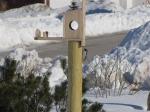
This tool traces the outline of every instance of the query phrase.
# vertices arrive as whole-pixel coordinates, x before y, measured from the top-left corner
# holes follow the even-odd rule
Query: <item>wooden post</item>
[[[81,112],[82,110],[82,60],[83,60],[82,56],[83,46],[85,46],[85,14],[86,8],[85,10],[86,4],[86,0],[82,0],[82,8],[78,7],[75,3],[71,8],[71,9],[66,12],[64,18],[64,24],[63,28],[64,32],[64,39],[68,41],[68,67],[69,65],[68,74],[69,87],[68,94],[68,105],[67,112]],[[44,34],[43,39],[42,37],[36,38],[34,39],[41,40],[50,40],[48,37],[48,33]]]
[[[44,0],[45,4],[45,5],[49,7],[50,5],[50,0]]]
[[[48,31],[44,31],[46,32],[43,32],[43,37],[48,38]]]
[[[41,31],[38,29],[36,29],[35,34],[35,38],[37,38],[41,37]]]
[[[67,112],[82,112],[82,60],[83,60],[82,56],[83,46],[85,46],[85,14],[86,8],[85,10],[86,4],[86,0],[82,0],[82,8],[78,8],[77,6],[71,7],[73,9],[66,12],[64,19],[64,36],[68,41],[68,64],[69,68],[68,72],[69,72],[68,78],[69,84],[68,101],[68,108]],[[76,24],[77,22],[77,29],[72,28],[72,24],[74,20]]]
[[[147,103],[147,111],[150,111],[150,93],[148,94]]]
[[[69,90],[68,101],[69,99],[68,104],[68,111],[66,112],[81,112],[82,110],[82,49],[81,45],[79,41],[69,41],[68,44],[68,58],[69,70],[69,74],[68,78],[69,82]]]

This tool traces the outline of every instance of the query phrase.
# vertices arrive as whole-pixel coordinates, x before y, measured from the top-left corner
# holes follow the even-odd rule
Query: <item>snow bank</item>
[[[51,0],[50,3],[51,8],[53,9],[62,8],[70,5],[71,1],[72,0]]]
[[[37,43],[37,41],[34,41],[34,37],[35,31],[37,28],[43,30],[41,31],[46,31],[46,29],[49,33],[49,36],[55,37],[59,37],[63,35],[63,13],[69,8],[67,7],[61,8],[51,9],[41,4],[33,4],[35,5],[31,5],[16,9],[14,9],[1,13],[0,14],[0,49],[5,49],[19,45],[29,45],[32,43]],[[111,33],[118,32],[131,29],[139,26],[150,20],[150,8],[144,6],[140,6],[133,9],[127,10],[123,10],[119,7],[110,1],[111,2],[105,2],[101,4],[100,2],[96,1],[94,2],[90,2],[87,9],[87,17],[86,35],[89,36],[93,36],[102,35],[107,33]]]
[[[101,71],[101,69],[99,66],[100,66],[104,63],[101,62],[104,62],[105,59],[105,63],[110,62],[110,58],[113,66],[116,62],[119,62],[119,67],[124,68],[120,71],[124,72],[121,74],[125,74],[123,73],[128,72],[132,75],[134,75],[134,81],[137,82],[144,84],[144,88],[150,87],[149,79],[150,75],[150,37],[150,22],[147,22],[146,24],[140,27],[130,31],[128,34],[118,47],[114,48],[111,52],[103,57],[95,58],[92,63],[89,64],[91,69],[97,65],[97,60],[99,60],[98,66],[98,68],[95,68],[99,71]],[[117,67],[116,69],[118,69]],[[124,70],[126,71],[123,71]]]
[[[50,32],[49,34],[57,37],[61,35],[58,32],[63,32],[62,31],[62,23],[59,19],[55,19],[50,17],[42,18],[38,18],[39,17],[35,18],[27,18],[17,21],[19,20],[10,20],[0,21],[0,26],[1,24],[0,31],[0,49],[3,49],[16,46],[19,45],[28,45],[32,43],[36,43],[39,41],[34,41],[35,31],[38,28],[42,30],[40,31],[46,31],[46,30]],[[55,31],[59,31],[57,32]],[[52,21],[49,21],[50,20]]]
[[[0,17],[1,19],[12,18],[17,18],[30,17],[45,16],[47,16],[51,14],[50,11],[51,9],[48,7],[42,4],[38,3],[36,4],[25,6],[21,7],[23,8],[12,9],[2,13],[0,13]]]
[[[142,81],[148,79],[146,78],[150,77],[150,47],[150,22],[149,22],[144,25],[134,30],[133,30],[130,32],[128,34],[122,42],[119,47],[121,48],[119,49],[125,49],[124,52],[124,53],[123,57],[129,61],[131,63],[136,65],[137,67],[137,73],[135,73],[138,78],[139,82],[141,79]],[[115,50],[111,53],[115,53],[117,51],[117,48],[115,52]]]
[[[119,12],[109,13],[97,14],[87,15],[87,23],[86,34],[90,36],[102,35],[103,34],[107,33],[111,33],[123,31],[129,30],[140,26],[144,24],[149,21],[150,21],[150,8],[143,6],[138,6],[140,7],[135,7],[135,8]]]
[[[26,51],[25,49],[19,48],[11,52],[9,56],[7,56],[7,58],[15,60],[18,62],[17,68],[17,72],[26,77],[28,73],[34,72],[35,75],[40,76],[41,76],[47,73],[50,73],[49,81],[50,87],[54,88],[56,84],[57,85],[61,84],[61,82],[67,79],[65,75],[61,66],[60,58],[61,59],[66,57],[58,57],[54,59],[49,58],[45,58],[43,59],[39,57],[37,52],[35,50],[31,51]],[[1,59],[0,62],[1,67],[4,63],[4,59]]]

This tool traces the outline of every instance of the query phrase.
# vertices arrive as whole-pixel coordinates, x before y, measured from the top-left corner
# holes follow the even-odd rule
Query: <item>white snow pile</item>
[[[6,57],[13,60],[16,60],[18,64],[17,67],[17,73],[21,73],[20,74],[25,76],[26,78],[26,75],[32,72],[34,72],[35,75],[40,76],[47,74],[45,73],[50,73],[49,82],[51,88],[55,87],[55,85],[59,85],[62,81],[66,80],[66,77],[61,66],[61,64],[60,60],[65,58],[67,57],[56,57],[56,58],[52,60],[51,58],[43,58],[45,59],[39,58],[38,54],[35,50],[31,51],[26,51],[25,49],[19,48],[11,52],[9,56]],[[0,64],[1,66],[5,64],[4,63],[5,59],[4,58],[0,60]]]
[[[61,37],[63,34],[63,13],[70,7],[51,9],[41,4],[33,4],[35,5],[31,5],[15,9],[10,10],[2,13],[0,13],[0,49],[4,50],[18,45],[29,45],[33,43],[39,42],[34,40],[35,31],[36,29],[40,29],[42,31],[48,31],[50,37]],[[86,35],[91,37],[101,35],[108,33],[112,33],[117,32],[128,30],[135,28],[141,25],[150,20],[150,8],[149,8],[145,6],[140,6],[132,9],[126,10],[122,10],[121,8],[110,1],[110,2],[107,1],[103,3],[96,1],[92,2],[89,2],[87,10],[86,24]]]
[[[142,25],[149,21],[150,21],[150,8],[146,7],[143,5],[144,6],[139,6],[132,9],[127,10],[123,11],[109,13],[105,13],[93,14],[87,15],[87,23],[86,34],[89,36],[93,36],[100,35],[104,34],[109,33],[119,32],[133,29]]]
[[[114,49],[108,54],[103,57],[98,57],[96,56],[92,62],[89,65],[92,70],[93,70],[95,66],[97,71],[100,75],[102,71],[102,66],[105,64],[110,66],[109,67],[109,71],[106,71],[109,73],[113,68],[112,78],[113,76],[112,81],[114,81],[114,75],[116,75],[116,71],[120,70],[121,74],[128,74],[128,79],[134,80],[134,82],[142,83],[144,88],[150,88],[150,47],[150,22],[147,22],[146,24],[136,29],[130,31],[128,34],[118,47]],[[131,76],[135,77],[133,78],[135,79],[131,79]],[[104,66],[103,68],[104,68],[108,67],[108,66]],[[131,82],[132,84],[132,81],[128,81]]]
[[[25,6],[21,8],[13,9],[7,11],[0,14],[0,18],[2,19],[11,18],[17,18],[30,17],[45,16],[47,16],[51,14],[50,10],[52,10],[50,8],[42,4],[39,3],[37,4]]]
[[[47,29],[50,33],[49,34],[57,37],[60,36],[58,32],[62,32],[63,29],[57,27],[61,27],[62,23],[59,19],[57,19],[50,17],[42,18],[39,17],[35,18],[28,18],[17,20],[0,20],[0,49],[5,49],[11,47],[13,47],[19,45],[28,45],[32,43],[39,42],[34,40],[35,32],[35,30],[38,28],[42,30],[40,31],[46,31]]]
[[[118,55],[128,60],[131,64],[135,64],[137,67],[138,71],[137,76],[138,74],[141,79],[146,78],[150,76],[150,59],[149,61],[150,57],[150,22],[149,22],[144,25],[134,30],[133,30],[130,32],[128,34],[125,38],[121,43],[120,46],[112,51],[112,55],[116,55],[117,51],[119,53]]]

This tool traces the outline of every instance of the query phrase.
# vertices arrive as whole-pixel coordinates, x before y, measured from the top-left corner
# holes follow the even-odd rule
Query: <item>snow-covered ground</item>
[[[134,95],[126,95],[117,97],[101,98],[97,98],[90,96],[86,95],[88,96],[84,96],[88,99],[93,102],[99,102],[103,104],[104,104],[104,110],[106,110],[106,112],[147,112],[147,103],[148,91],[141,91],[136,94]]]
[[[35,31],[37,28],[42,30],[40,31],[49,31],[49,36],[58,37],[63,35],[63,13],[69,8],[68,6],[61,8],[57,8],[51,9],[41,4],[37,4],[33,5],[27,6],[21,8],[15,9],[10,10],[2,13],[0,13],[0,49],[5,49],[19,45],[28,45],[32,43],[36,43],[39,42],[34,40]],[[145,6],[139,6],[132,9],[126,10],[124,10],[118,6],[111,2],[106,1],[102,4],[98,3],[100,2],[94,1],[96,2],[91,2],[88,4],[86,22],[86,35],[91,37],[108,33],[120,32],[121,31],[132,29],[141,25],[150,20],[150,8],[149,8]]]

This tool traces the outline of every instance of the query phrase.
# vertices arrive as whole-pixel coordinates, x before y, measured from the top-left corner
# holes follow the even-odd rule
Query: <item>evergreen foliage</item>
[[[67,80],[56,86],[55,87],[53,95],[51,95],[50,90],[49,83],[48,79],[50,75],[50,73],[48,73],[42,76],[36,76],[32,73],[28,73],[26,77],[22,76],[18,73],[16,73],[17,62],[6,57],[4,65],[0,67],[2,78],[0,81],[0,97],[1,95],[0,99],[0,112],[48,112],[51,110],[52,104],[53,103],[55,104],[56,110],[58,112],[67,112],[66,108],[67,106],[68,86],[68,82]],[[102,108],[103,106],[102,104],[98,103],[92,103],[87,100],[88,99],[83,99],[82,104],[82,112],[103,112]],[[67,64],[67,60],[62,58],[61,63],[62,67],[64,71],[67,75],[68,69]],[[87,84],[87,79],[83,79],[83,94],[85,94],[88,89]]]
[[[1,70],[2,74],[1,72],[2,76],[3,79],[1,80],[5,80],[7,82],[12,82],[17,75],[20,75],[15,73],[16,71],[17,62],[13,60],[8,59],[10,58],[5,58],[5,61],[3,66],[1,68],[0,66]]]
[[[87,80],[88,79],[84,78],[82,84],[82,91],[83,95],[87,92],[89,88],[87,86]]]
[[[82,102],[82,112],[106,112],[102,109],[103,105],[100,103],[96,103],[98,102],[93,103],[88,101],[87,99],[83,99]]]
[[[68,72],[67,59],[66,58],[62,58],[61,60],[60,58],[61,66],[62,68],[67,77],[68,77]]]
[[[66,111],[67,103],[67,95],[68,97],[67,93],[68,89],[67,91],[68,87],[67,89],[68,85],[68,81],[67,80],[63,82],[59,85],[55,86],[54,95],[53,95],[55,103],[54,102],[56,109],[56,111],[59,112],[66,112],[67,110]],[[102,110],[103,105],[99,103],[92,103],[87,100],[88,99],[83,99],[82,102],[82,112],[104,112],[104,110]],[[68,72],[67,59],[63,58],[59,61],[61,62],[61,66],[63,70],[66,75],[67,76],[68,76]],[[82,91],[83,95],[87,92],[89,88],[88,88],[87,84],[88,82],[87,78],[83,78]]]
[[[50,92],[50,89],[48,79],[49,75],[44,75],[43,77],[39,76],[35,76],[33,73],[27,74],[27,78],[23,77],[25,76],[20,76],[20,75],[16,73],[16,69],[17,65],[16,61],[6,58],[5,61],[4,66],[1,67],[1,73],[3,78],[0,82],[0,105],[0,112],[49,112],[51,108],[52,100],[52,96]]]
[[[89,103],[87,99],[83,99],[82,102],[82,112],[86,112],[87,111],[88,103]]]
[[[60,84],[62,85],[59,85],[55,86],[54,98],[56,109],[57,112],[66,112],[67,98],[67,86],[68,82],[66,81],[65,81]]]
[[[103,105],[99,103],[95,102],[97,103],[92,104],[89,108],[87,112],[104,112],[102,109]]]

